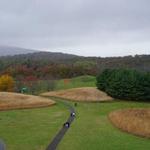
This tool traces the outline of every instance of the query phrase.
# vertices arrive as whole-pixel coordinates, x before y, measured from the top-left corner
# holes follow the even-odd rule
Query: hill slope
[[[0,46],[0,56],[12,56],[21,54],[25,54],[37,52],[39,51],[28,49],[16,47],[6,46]]]

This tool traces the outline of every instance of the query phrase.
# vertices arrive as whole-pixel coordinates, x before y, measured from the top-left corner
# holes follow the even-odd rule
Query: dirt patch
[[[43,98],[43,97],[28,95],[21,94],[8,92],[0,92],[0,110],[16,109],[29,108],[43,107],[50,106],[54,104],[55,104],[55,102],[49,99]]]
[[[42,96],[51,96],[67,99],[69,100],[80,101],[95,102],[100,101],[110,101],[113,99],[105,93],[93,87],[84,87],[82,88],[76,88],[65,90],[63,90],[52,92],[43,93]]]
[[[128,109],[115,111],[109,114],[109,118],[114,125],[122,130],[133,134],[136,135],[144,137],[150,138],[150,109],[146,108],[144,109]]]

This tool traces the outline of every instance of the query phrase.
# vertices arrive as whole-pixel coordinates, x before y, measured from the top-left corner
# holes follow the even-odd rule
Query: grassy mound
[[[70,99],[76,101],[88,101],[86,102],[90,101],[88,102],[93,101],[93,102],[96,101],[110,101],[113,99],[110,97],[105,93],[101,91],[100,91],[94,87],[83,87],[81,88],[76,88],[65,90],[63,90],[52,92],[43,93],[42,96],[52,96],[66,99]]]
[[[44,98],[36,96],[28,95],[14,93],[6,92],[0,92],[0,110],[16,109],[27,108],[44,107],[53,105],[55,102],[51,100]]]
[[[144,137],[146,137],[150,138],[150,109],[124,109],[126,110],[121,110],[115,111],[109,114],[109,118],[114,125],[119,128],[130,133]]]

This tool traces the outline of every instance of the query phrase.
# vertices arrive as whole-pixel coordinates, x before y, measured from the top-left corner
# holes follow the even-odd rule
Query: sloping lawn
[[[87,75],[83,76],[81,76],[69,79],[65,79],[59,80],[56,81],[56,85],[55,90],[67,89],[71,88],[86,87],[95,87],[96,85],[96,77]]]

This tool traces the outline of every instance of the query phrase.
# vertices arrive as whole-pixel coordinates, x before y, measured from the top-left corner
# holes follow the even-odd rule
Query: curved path
[[[67,131],[69,128],[70,127],[63,126],[61,129],[56,135],[52,141],[48,146],[46,149],[47,150],[55,150],[58,145]],[[68,122],[71,126],[71,124],[73,121],[75,117],[76,116],[71,116],[71,113],[75,113],[75,111],[73,107],[74,106],[72,106],[69,104],[65,102],[61,102],[68,107],[70,111],[70,115],[67,121],[65,122]]]

